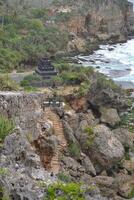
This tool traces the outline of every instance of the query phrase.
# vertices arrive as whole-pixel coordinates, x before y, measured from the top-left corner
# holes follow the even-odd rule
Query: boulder
[[[115,194],[116,196],[117,190],[115,183],[115,179],[113,177],[103,176],[95,176],[97,177],[93,178],[93,180],[96,186],[97,185],[98,185],[101,192],[101,194],[102,194],[107,197],[113,197],[110,199],[114,199]]]
[[[89,156],[88,158],[87,156],[83,159],[82,164],[86,171],[86,173],[91,175],[96,176],[96,171],[90,159],[89,160]]]
[[[65,112],[64,116],[64,120],[68,122],[69,126],[71,127],[73,131],[76,131],[77,127],[78,129],[79,121],[79,116],[76,114],[74,110],[69,110]]]
[[[86,120],[88,124],[88,126],[93,126],[97,124],[98,122],[98,121],[94,116],[92,111],[91,110],[87,110],[87,112],[85,113],[81,113],[80,112],[79,117],[81,121],[83,120]]]
[[[101,118],[101,122],[104,123],[108,124],[109,126],[113,127],[117,124],[119,124],[120,120],[120,118],[116,109],[112,108],[108,108],[102,107],[100,108]]]
[[[115,163],[119,161],[123,158],[124,154],[125,153],[124,148],[120,141],[115,137],[114,138],[114,134],[110,131],[110,129],[104,125],[98,125],[94,128],[94,132],[95,136],[93,142],[88,153],[89,154],[91,159],[93,162],[93,164],[99,164],[104,168],[110,167]]]
[[[118,185],[118,192],[120,195],[121,196],[125,198],[131,199],[133,197],[134,183],[134,175],[131,176],[127,175],[121,175],[119,174],[116,179],[116,181]]]
[[[123,165],[122,163],[123,168],[125,168],[129,173],[130,171],[133,175],[134,171],[134,160],[124,160]]]
[[[63,121],[63,123],[64,133],[66,138],[69,143],[76,143],[77,141],[74,135],[74,133],[72,129],[66,121]]]
[[[131,148],[133,146],[134,138],[134,134],[129,132],[127,129],[123,128],[119,128],[115,129],[112,131],[115,137],[121,142],[123,146],[127,148]]]

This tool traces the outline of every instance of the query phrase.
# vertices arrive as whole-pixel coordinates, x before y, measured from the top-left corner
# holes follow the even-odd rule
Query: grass
[[[3,91],[17,91],[19,88],[18,84],[14,81],[6,74],[7,75],[0,75],[0,90]]]
[[[0,141],[2,141],[3,142],[6,136],[13,131],[14,127],[14,125],[13,121],[3,116],[0,116]]]

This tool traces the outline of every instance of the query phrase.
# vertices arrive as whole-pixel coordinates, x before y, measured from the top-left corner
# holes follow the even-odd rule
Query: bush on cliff
[[[17,91],[19,87],[16,82],[11,79],[8,75],[0,75],[0,90],[3,91]]]
[[[82,189],[80,184],[78,183],[70,183],[66,184],[59,183],[51,185],[48,188],[47,193],[47,197],[44,198],[44,200],[52,200],[56,199],[63,200],[71,199],[76,200],[85,200],[84,194],[84,190]]]
[[[0,116],[0,141],[2,141],[3,142],[6,136],[13,131],[14,127],[14,125],[13,121],[3,116]]]

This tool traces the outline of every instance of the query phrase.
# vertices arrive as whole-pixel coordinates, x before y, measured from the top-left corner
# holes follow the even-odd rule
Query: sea
[[[100,45],[100,46],[99,50],[95,51],[92,55],[84,56],[80,56],[82,55],[77,56],[78,61],[84,66],[86,67],[91,66],[100,72],[112,79],[120,85],[121,85],[126,88],[133,88],[134,90],[134,39],[130,39],[132,40],[129,40],[125,43],[113,45]]]

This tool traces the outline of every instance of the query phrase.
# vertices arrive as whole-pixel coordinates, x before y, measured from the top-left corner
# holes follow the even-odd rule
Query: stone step
[[[54,173],[58,173],[60,168],[59,157],[59,153],[64,150],[67,146],[67,144],[64,134],[63,126],[58,115],[53,112],[55,111],[53,111],[49,108],[47,108],[44,112],[46,117],[51,121],[52,121],[54,129],[55,134],[57,137],[59,141],[59,144],[56,150],[56,152],[52,158],[51,161],[50,165],[51,167],[50,171],[53,171]]]

